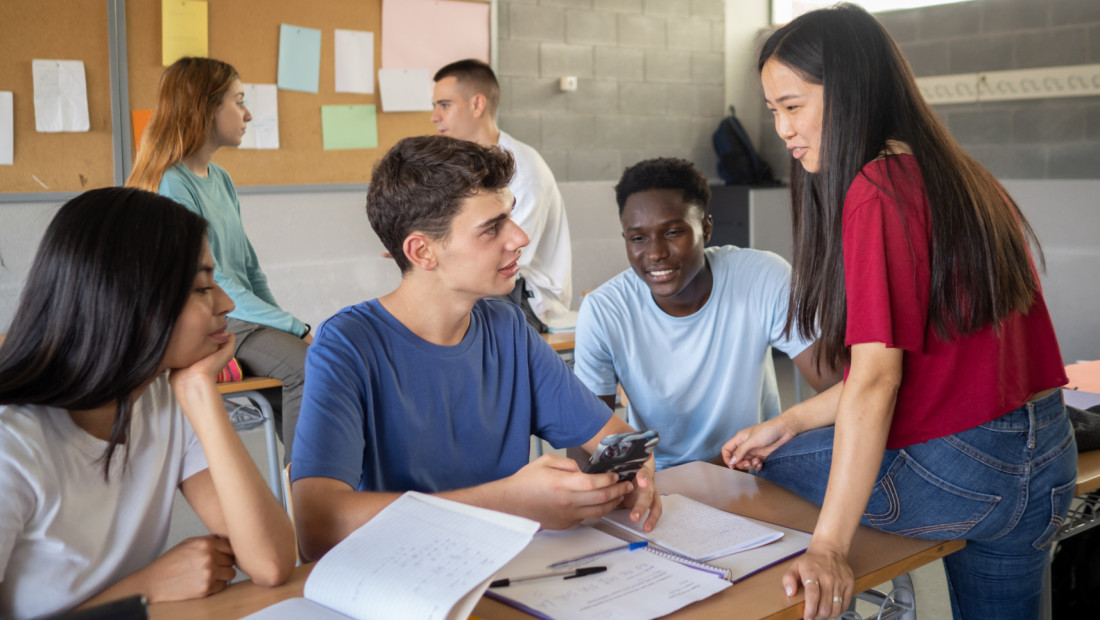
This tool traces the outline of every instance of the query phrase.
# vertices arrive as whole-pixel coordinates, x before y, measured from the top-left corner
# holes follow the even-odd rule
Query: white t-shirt
[[[101,457],[108,443],[93,437],[76,425],[66,410],[51,407],[14,405],[0,406],[0,525],[0,618],[38,617],[70,609],[157,559],[165,546],[176,489],[183,480],[208,467],[200,443],[175,400],[165,374],[156,379],[134,405],[130,431],[128,464],[123,471],[125,445],[118,446],[112,457],[109,482],[104,480]]]
[[[788,340],[781,336],[787,316],[790,267],[781,257],[770,252],[727,246],[706,248],[705,254],[713,275],[712,293],[702,308],[687,317],[671,317],[657,306],[647,285],[629,268],[586,296],[580,308],[575,341],[575,374],[597,395],[612,395],[620,382],[629,400],[628,423],[640,430],[656,429],[661,435],[655,454],[659,469],[694,460],[708,460],[719,454],[722,445],[741,429],[777,415],[781,412],[771,348],[775,346],[793,358],[813,343],[796,337]]]
[[[511,217],[530,238],[530,242],[522,251],[519,263],[520,275],[525,277],[532,295],[530,306],[543,321],[568,311],[572,295],[571,270],[571,240],[563,201],[552,172],[536,150],[501,131],[497,145],[512,153],[515,160],[515,173],[509,187],[517,201]]]

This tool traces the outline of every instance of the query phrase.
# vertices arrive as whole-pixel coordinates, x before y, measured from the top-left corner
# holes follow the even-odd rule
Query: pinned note
[[[150,120],[152,115],[153,110],[132,110],[132,129],[134,141],[134,151],[136,153],[140,149],[142,138]]]
[[[345,93],[374,94],[374,32],[335,29],[335,91]]]
[[[490,18],[489,3],[446,0],[403,0],[382,2],[382,35],[381,66],[387,69],[406,69],[425,68],[433,73],[446,64],[460,59],[474,58],[489,62]]]
[[[0,165],[13,165],[14,124],[13,121],[13,93],[9,91],[0,91]]]
[[[376,105],[334,105],[322,106],[323,146],[324,150],[377,148],[378,144]]]
[[[244,83],[245,104],[252,115],[252,119],[248,126],[239,148],[262,149],[279,149],[277,90],[276,84],[258,84]]]
[[[430,111],[432,107],[432,83],[428,69],[380,69],[378,73],[382,108],[384,112],[419,111]]]
[[[321,30],[285,24],[280,26],[277,88],[314,93],[318,92],[320,64],[321,38]]]
[[[32,65],[34,92],[35,126],[37,132],[88,132],[90,128],[84,62],[77,60],[48,60],[34,59]]]
[[[162,0],[162,66],[170,65],[181,57],[189,56],[204,57],[208,56],[208,8],[206,0]]]

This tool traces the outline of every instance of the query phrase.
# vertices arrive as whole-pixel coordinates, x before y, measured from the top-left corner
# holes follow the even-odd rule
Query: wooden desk
[[[217,384],[217,389],[221,394],[226,395],[252,390],[259,390],[273,388],[280,388],[284,385],[278,379],[267,377],[244,377],[241,381],[221,383]]]
[[[662,492],[682,494],[718,507],[756,518],[808,531],[815,525],[819,508],[784,489],[748,474],[697,461],[658,472],[657,481]],[[856,577],[856,592],[870,588],[929,563],[963,547],[963,541],[929,541],[895,536],[861,526],[855,535],[849,560]],[[780,580],[790,561],[770,568],[707,599],[689,606],[668,617],[678,619],[708,619],[718,617],[794,619],[801,617],[801,592],[789,600],[783,592]],[[196,601],[156,604],[149,607],[152,620],[178,620],[238,618],[284,599],[301,595],[311,564],[297,568],[289,582],[277,588],[266,589],[247,582],[232,585],[223,593]],[[491,599],[483,598],[475,609],[475,616],[489,620],[530,619],[528,615]]]
[[[572,351],[575,347],[574,332],[561,332],[557,333],[545,333],[541,334],[542,338],[556,351],[560,353],[563,352]]]

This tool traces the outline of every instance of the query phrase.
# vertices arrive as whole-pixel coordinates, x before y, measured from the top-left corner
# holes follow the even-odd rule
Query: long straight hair
[[[40,405],[81,411],[117,402],[117,409],[102,464],[106,480],[114,450],[127,439],[132,412],[131,394],[156,375],[162,363],[172,330],[187,300],[198,269],[207,221],[173,201],[149,192],[128,188],[107,188],[87,191],[63,205],[48,227],[32,265],[8,335],[0,350],[0,404]]]
[[[790,177],[794,246],[790,309],[784,333],[821,340],[817,361],[838,367],[850,361],[850,350],[845,346],[846,304],[842,239],[843,205],[848,188],[864,166],[889,150],[889,140],[908,144],[923,176],[931,213],[931,284],[928,319],[942,338],[949,339],[998,324],[1012,312],[1027,312],[1040,288],[1028,248],[1029,239],[1042,256],[1033,231],[1015,203],[994,176],[963,151],[920,94],[912,72],[894,41],[874,18],[858,6],[843,4],[805,14],[770,35],[759,56],[758,71],[771,59],[783,63],[808,82],[824,86],[820,169],[811,174],[791,158]],[[888,193],[912,183],[901,178],[905,173],[887,157]]]
[[[161,76],[156,106],[142,138],[134,164],[126,185],[157,192],[164,171],[201,149],[212,135],[215,114],[233,81],[239,78],[237,71],[228,63],[210,58],[185,57],[178,60],[166,69]]]

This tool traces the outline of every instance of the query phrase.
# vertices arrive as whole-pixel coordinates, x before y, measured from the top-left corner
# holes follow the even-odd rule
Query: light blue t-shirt
[[[620,382],[629,401],[628,422],[637,429],[655,429],[662,435],[655,454],[658,469],[694,460],[708,460],[720,454],[721,446],[740,430],[781,413],[771,349],[773,345],[793,358],[813,343],[794,337],[790,341],[781,337],[788,310],[790,266],[774,253],[728,246],[707,248],[704,253],[713,273],[713,290],[703,308],[688,317],[671,317],[657,306],[647,285],[629,268],[583,298],[576,329],[575,374],[597,395],[612,395]]]
[[[572,373],[550,346],[527,324],[519,307],[505,301],[482,299],[473,306],[470,325],[461,343],[451,346],[436,345],[419,338],[374,300],[346,308],[322,324],[306,356],[306,383],[293,449],[292,478],[325,477],[344,481],[357,490],[401,492],[411,490],[432,493],[479,485],[510,476],[528,463],[531,434],[542,437],[558,448],[579,446],[599,433],[612,414]]]
[[[158,189],[159,193],[180,203],[205,218],[209,223],[207,235],[215,263],[215,281],[233,300],[236,309],[228,315],[243,321],[264,325],[299,336],[305,333],[305,324],[280,308],[274,298],[253,248],[245,234],[237,195],[230,176],[223,168],[213,163],[209,163],[208,178],[199,177],[181,163],[168,168],[163,175]]]

